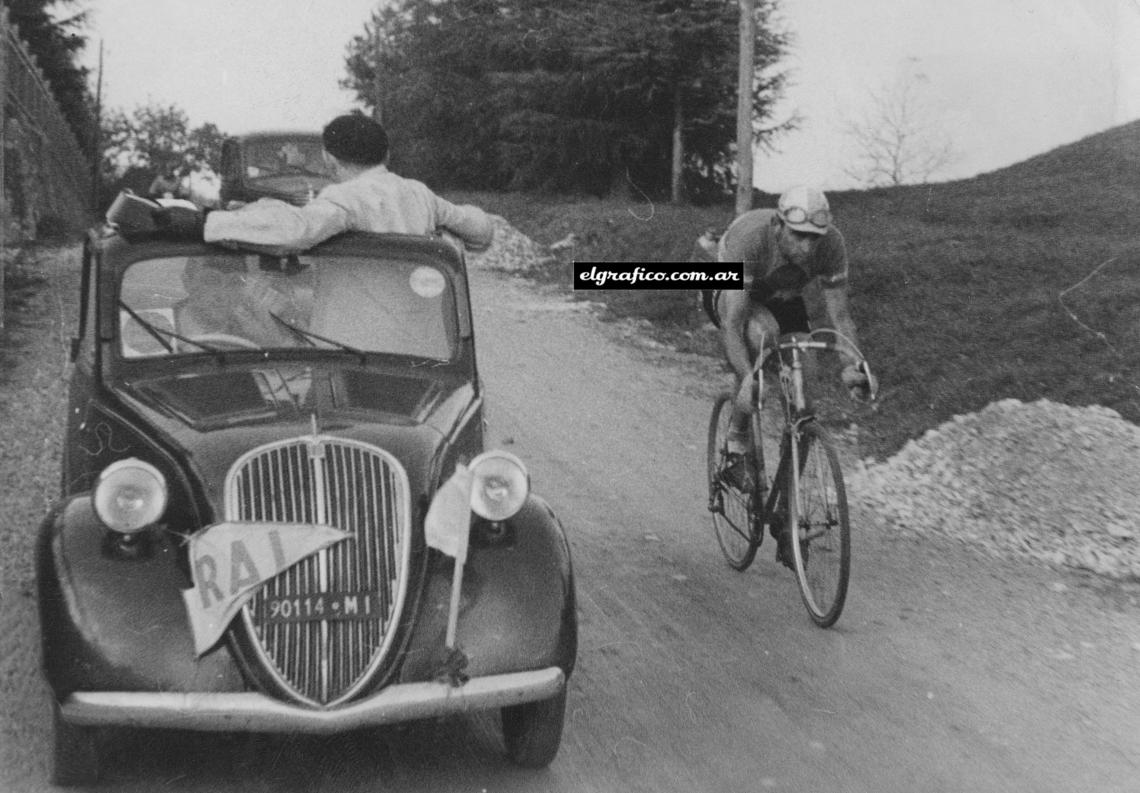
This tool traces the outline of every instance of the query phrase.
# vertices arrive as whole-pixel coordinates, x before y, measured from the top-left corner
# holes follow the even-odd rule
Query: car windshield
[[[204,256],[183,256],[143,260],[130,265],[122,277],[119,302],[119,347],[122,357],[130,359],[239,350],[309,349],[391,354],[450,361],[455,350],[457,334],[456,306],[451,281],[443,269],[423,262],[346,256],[294,256],[283,258],[235,252]]]
[[[252,181],[284,176],[294,176],[300,174],[326,177],[328,173],[323,156],[323,148],[320,138],[269,138],[248,140],[242,143],[245,177]]]

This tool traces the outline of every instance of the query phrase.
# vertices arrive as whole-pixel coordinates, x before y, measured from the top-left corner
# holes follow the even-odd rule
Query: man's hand
[[[878,381],[863,364],[859,363],[846,365],[841,374],[841,378],[844,385],[853,397],[862,401],[869,401],[874,400],[878,392]]]
[[[165,234],[182,239],[202,242],[206,217],[204,212],[179,206],[169,206],[154,210],[153,219],[156,227]]]

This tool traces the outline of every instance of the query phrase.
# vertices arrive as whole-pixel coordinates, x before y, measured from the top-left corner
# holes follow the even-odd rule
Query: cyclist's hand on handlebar
[[[870,381],[860,365],[850,364],[843,368],[841,375],[842,382],[845,387],[850,390],[867,386]]]
[[[840,375],[844,385],[848,390],[852,397],[861,401],[873,401],[878,394],[878,381],[863,361],[858,364],[851,364],[845,367]]]

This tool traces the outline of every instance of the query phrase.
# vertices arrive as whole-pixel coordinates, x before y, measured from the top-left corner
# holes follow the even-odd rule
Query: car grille
[[[351,533],[353,538],[311,555],[266,583],[245,607],[239,624],[263,667],[284,695],[306,705],[329,706],[347,701],[368,684],[383,664],[393,640],[408,583],[410,537],[409,488],[405,470],[393,456],[378,448],[349,440],[315,436],[272,444],[247,453],[231,469],[225,485],[227,520],[324,523]],[[285,622],[269,620],[267,604],[300,610],[321,600],[324,614],[351,599],[357,614],[353,619],[311,618]],[[360,619],[366,602],[368,615]]]

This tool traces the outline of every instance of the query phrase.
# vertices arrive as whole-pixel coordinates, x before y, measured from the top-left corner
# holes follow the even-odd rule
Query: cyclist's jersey
[[[817,278],[824,287],[841,286],[847,282],[848,264],[845,242],[836,226],[830,226],[814,249],[810,258],[803,267],[790,263],[780,251],[777,238],[780,224],[775,209],[757,209],[742,214],[734,220],[722,236],[718,246],[717,259],[722,262],[744,262],[744,282],[753,300],[763,303],[792,299],[801,295],[804,285]]]

